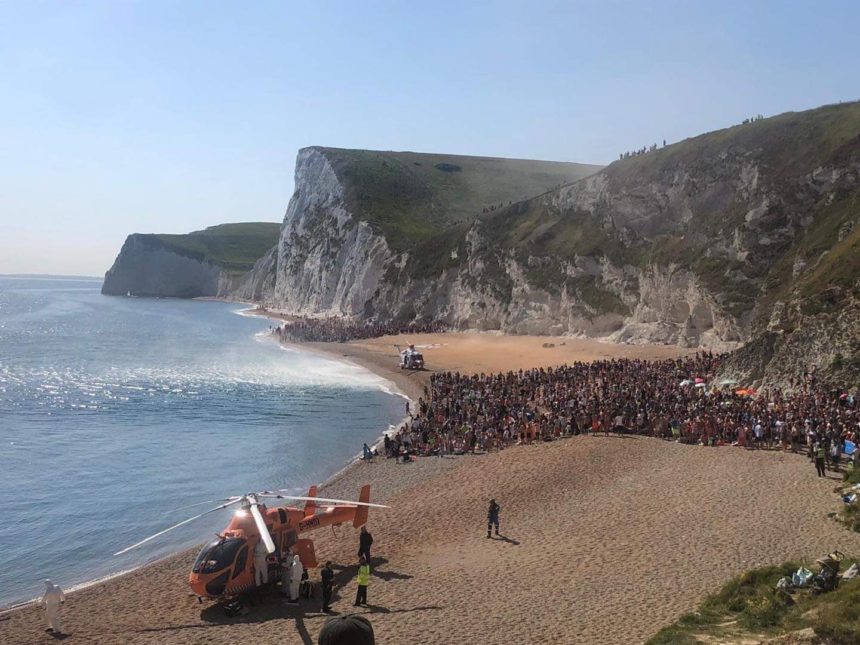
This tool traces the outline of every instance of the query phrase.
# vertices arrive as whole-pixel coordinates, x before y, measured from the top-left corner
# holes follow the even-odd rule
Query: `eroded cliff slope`
[[[837,321],[854,310],[860,270],[856,224],[860,216],[860,103],[850,103],[782,115],[713,132],[597,169],[580,166],[583,178],[572,177],[561,186],[557,175],[527,185],[515,183],[523,169],[505,174],[492,164],[469,167],[467,157],[429,162],[420,155],[311,148],[300,151],[296,169],[296,192],[287,211],[279,245],[277,278],[272,303],[297,313],[346,315],[383,319],[437,319],[462,328],[500,329],[509,332],[590,334],[629,342],[654,341],[732,350],[753,338],[750,351],[768,337],[769,357],[754,377],[779,377],[772,361],[782,350],[797,357],[798,334],[817,334],[818,341],[806,338],[803,347],[818,346],[804,360],[827,370],[860,362],[855,333],[850,327],[838,333]],[[830,330],[840,347],[825,351]]]

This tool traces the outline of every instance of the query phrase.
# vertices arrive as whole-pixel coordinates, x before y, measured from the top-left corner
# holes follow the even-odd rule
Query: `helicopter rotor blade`
[[[189,523],[210,513],[220,510],[238,502],[243,498],[238,498],[228,502],[180,522],[144,539],[139,542],[117,552],[113,554],[116,556],[121,555],[146,543],[153,539],[181,526]]]
[[[214,503],[219,502],[229,502],[241,499],[241,496],[230,496],[232,497],[210,500],[204,501],[192,504],[187,505],[173,509],[167,512],[175,512],[186,509],[202,505]]]
[[[257,504],[256,503],[252,503],[249,508],[264,543],[269,554],[274,553],[276,548],[268,529]]]
[[[349,500],[315,497],[282,495],[274,491],[265,491],[257,495],[264,497],[271,497],[288,500],[299,501],[311,501],[335,504],[341,504],[353,506],[363,506],[377,508],[390,508],[389,506],[380,504],[360,502]]]

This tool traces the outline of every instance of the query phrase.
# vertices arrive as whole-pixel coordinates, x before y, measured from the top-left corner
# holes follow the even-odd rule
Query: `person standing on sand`
[[[292,604],[299,604],[299,590],[304,569],[299,556],[298,555],[294,555],[289,571],[289,598],[288,602]]]
[[[288,601],[290,597],[289,592],[290,568],[292,567],[293,555],[290,549],[288,549],[284,552],[279,565],[281,569],[281,580],[282,584],[281,589],[281,593]]]
[[[254,553],[255,586],[260,587],[268,582],[268,566],[267,559],[268,553],[262,537],[260,538],[255,546]]]
[[[825,467],[825,458],[826,450],[823,441],[817,441],[813,447],[815,458],[815,464],[817,472],[819,478],[826,476]]]
[[[322,595],[322,613],[328,613],[332,610],[330,606],[333,590],[333,582],[334,574],[331,565],[331,561],[327,561],[324,567],[321,571]]]
[[[491,531],[494,525],[496,535],[499,536],[499,519],[500,507],[494,498],[490,500],[488,512],[487,538],[491,538]]]
[[[359,539],[359,544],[358,557],[363,558],[369,563],[371,559],[370,553],[370,549],[373,543],[373,538],[371,534],[367,529],[366,526],[362,526]]]
[[[359,561],[359,566],[357,576],[358,587],[354,606],[367,605],[367,588],[369,584],[370,571],[370,567],[364,557],[361,557]]]

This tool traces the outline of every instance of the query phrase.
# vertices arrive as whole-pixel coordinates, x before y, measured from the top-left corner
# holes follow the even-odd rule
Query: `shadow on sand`
[[[203,623],[144,629],[139,631],[147,632],[169,631],[187,629],[198,629],[228,624],[245,623],[257,623],[282,619],[295,619],[297,628],[304,641],[308,636],[303,621],[303,616],[321,616],[321,591],[317,589],[315,598],[303,599],[298,605],[287,604],[276,585],[272,584],[248,593],[242,599],[243,609],[239,615],[229,616],[225,613],[224,604],[219,602],[211,605],[202,610],[200,615]],[[351,600],[348,595],[355,590],[350,588],[357,575],[358,564],[347,565],[333,564],[334,578],[332,602],[342,599]],[[413,579],[413,575],[387,569],[388,559],[374,556],[371,560],[371,577],[384,581]],[[336,611],[328,615],[337,615]],[[398,612],[408,610],[391,610]]]
[[[494,540],[508,543],[516,546],[521,544],[520,542],[502,534],[498,534],[490,538]]]
[[[426,611],[439,610],[444,607],[436,605],[421,606],[405,609],[390,609],[379,605],[367,604],[365,607],[369,613],[396,614],[401,613],[408,613],[420,611]]]

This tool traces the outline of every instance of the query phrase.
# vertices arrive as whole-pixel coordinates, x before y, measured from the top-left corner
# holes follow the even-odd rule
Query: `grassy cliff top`
[[[247,223],[230,223],[213,226],[186,234],[139,234],[139,237],[179,254],[215,264],[230,272],[245,272],[251,269],[256,261],[278,243],[281,224],[272,222],[249,222]]]
[[[574,163],[406,152],[357,150],[319,147],[315,149],[325,155],[345,189],[347,198],[356,213],[376,230],[384,234],[390,246],[397,251],[409,248],[452,226],[470,223],[486,209],[526,199],[597,172],[602,166]]]
[[[641,181],[652,181],[680,167],[690,169],[717,162],[729,153],[753,154],[773,178],[800,176],[839,156],[841,147],[855,142],[860,129],[860,101],[826,105],[799,112],[788,112],[692,137],[643,155],[635,156],[614,162],[606,168],[607,175],[616,180],[635,178]]]

